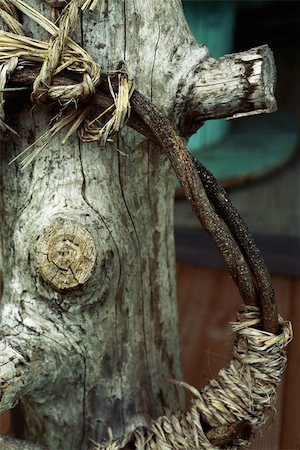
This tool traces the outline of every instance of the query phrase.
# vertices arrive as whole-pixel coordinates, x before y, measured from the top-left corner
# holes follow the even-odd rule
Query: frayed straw
[[[94,11],[94,9],[95,9],[97,5],[99,0],[86,0],[81,8],[83,10],[81,11],[85,11],[88,7],[90,11]]]
[[[12,134],[17,134],[15,130],[12,129],[9,125],[5,123],[4,100],[4,92],[6,84],[10,76],[13,72],[17,66],[18,62],[18,57],[13,57],[6,61],[2,61],[0,64],[0,139],[5,140]]]
[[[61,131],[66,125],[72,124],[71,128],[72,128],[80,116],[84,114],[82,110],[75,110],[62,118],[60,113],[52,119],[51,123],[56,122],[52,125],[50,129],[48,130],[33,143],[25,149],[12,160],[8,163],[11,164],[19,158],[29,152],[31,153],[22,159],[20,164],[22,169],[28,166],[44,148],[46,148],[55,135]],[[73,130],[72,133],[68,132],[68,137],[72,134]],[[66,137],[63,142],[66,141]]]
[[[174,413],[168,412],[151,423],[148,428],[140,427],[118,439],[114,439],[110,430],[107,441],[95,445],[94,450],[120,450],[125,448],[129,442],[133,450],[204,450],[216,450],[216,446],[212,444],[208,438],[215,427],[226,426],[247,421],[256,429],[268,419],[266,412],[275,405],[276,397],[276,388],[281,381],[286,363],[286,356],[284,349],[292,338],[292,330],[290,322],[285,322],[279,317],[282,331],[278,336],[252,327],[254,325],[261,325],[262,319],[258,308],[247,306],[238,316],[238,321],[232,324],[233,330],[237,335],[232,359],[226,368],[221,369],[215,380],[211,380],[208,385],[200,391],[184,382],[171,381],[193,392],[194,398],[188,411]],[[242,439],[238,437],[221,448],[232,449],[249,445],[251,439]],[[206,435],[202,426],[202,420],[212,428]]]
[[[23,27],[17,19],[17,14],[16,10],[11,4],[9,0],[0,0],[0,17],[10,30],[19,35],[26,35],[25,31]]]
[[[70,69],[84,75],[89,74],[94,88],[100,81],[100,67],[82,47],[71,39],[68,35],[76,27],[78,18],[78,11],[80,4],[80,0],[72,0],[63,11],[59,23],[59,27],[32,8],[27,5],[21,0],[10,0],[19,10],[37,23],[51,35],[50,41],[47,43],[35,40],[34,43],[39,42],[39,45],[47,45],[47,53],[44,57],[44,63],[39,76],[35,82],[34,90],[44,89],[46,87],[41,88],[42,80],[47,80],[47,85],[51,86],[51,77],[67,67]],[[85,85],[74,90],[74,86],[68,86],[64,87],[64,93],[68,92],[68,95],[65,94],[62,100],[63,103],[82,96],[83,92],[90,92],[90,86],[86,87],[87,83],[85,79]],[[56,100],[58,96],[55,90],[48,89],[48,95],[52,100]],[[32,53],[28,53],[27,57],[35,57],[34,47],[32,47]],[[41,92],[34,94],[33,99],[40,98]],[[81,85],[79,82],[76,86]]]
[[[4,21],[12,32],[0,32],[0,60],[16,57],[22,61],[37,62],[42,62],[41,70],[34,83],[31,98],[34,103],[58,102],[60,106],[60,112],[51,122],[56,122],[47,132],[15,158],[12,162],[28,152],[32,152],[21,161],[21,167],[25,168],[49,143],[54,136],[66,126],[71,124],[70,128],[62,142],[63,144],[73,133],[77,132],[80,139],[86,142],[96,141],[107,142],[111,135],[119,131],[127,122],[130,115],[130,98],[133,91],[133,84],[129,77],[124,63],[112,75],[118,76],[118,92],[114,92],[112,88],[110,89],[113,101],[112,106],[99,115],[93,117],[93,109],[86,106],[80,107],[80,102],[93,94],[100,81],[100,67],[83,48],[72,40],[69,35],[76,27],[80,11],[93,11],[98,4],[98,0],[68,0],[64,1],[52,0],[47,0],[47,3],[54,7],[64,7],[59,18],[58,26],[28,5],[22,0],[0,0],[1,13]],[[18,28],[16,8],[33,20],[51,35],[49,41],[45,42],[25,36],[23,28]],[[77,73],[83,78],[81,82],[65,86],[52,85],[52,78],[66,69]],[[112,116],[103,125],[102,120],[108,111]],[[66,111],[71,108],[72,112]]]

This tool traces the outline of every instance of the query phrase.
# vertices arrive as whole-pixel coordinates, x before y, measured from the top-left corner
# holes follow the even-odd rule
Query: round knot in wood
[[[38,240],[36,250],[36,259],[39,272],[44,280],[57,290],[66,290],[74,288],[87,282],[93,272],[96,262],[96,249],[91,235],[84,227],[73,221],[61,219],[57,219],[51,225],[44,229],[43,234]]]

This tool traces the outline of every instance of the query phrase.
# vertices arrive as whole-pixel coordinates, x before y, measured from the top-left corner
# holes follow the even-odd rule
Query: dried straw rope
[[[235,423],[247,419],[255,429],[265,422],[267,418],[266,411],[275,404],[276,396],[276,387],[280,384],[286,363],[286,356],[284,349],[292,338],[291,322],[285,322],[279,318],[282,329],[280,334],[276,335],[254,328],[262,324],[261,316],[258,307],[248,306],[238,315],[237,322],[232,323],[233,330],[236,334],[236,340],[231,361],[225,368],[221,369],[215,380],[211,380],[207,386],[200,392],[183,382],[175,382],[180,386],[187,387],[194,395],[191,406],[186,412],[172,413],[168,412],[163,416],[152,422],[148,429],[138,428],[119,439],[113,440],[111,430],[109,440],[95,445],[94,450],[119,450],[125,448],[128,443],[137,450],[189,450],[204,449],[211,450],[216,448],[209,440],[202,427],[201,418],[212,428]],[[221,448],[233,449],[250,444],[250,440],[237,439],[230,445]]]
[[[0,65],[0,136],[1,140],[5,140],[9,137],[11,133],[16,134],[14,130],[5,123],[4,100],[4,89],[7,82],[10,76],[13,72],[17,66],[18,62],[18,58],[13,57],[1,64]]]
[[[59,66],[69,39],[69,36],[76,28],[82,4],[82,0],[71,0],[64,9],[59,19],[59,24],[57,30],[53,33],[48,42],[48,50],[39,74],[36,78],[33,87],[33,92],[31,98],[34,103],[48,103],[48,97],[53,100],[59,100],[63,106],[67,105],[71,102],[82,100],[93,94],[100,80],[100,68],[91,57],[80,58],[76,58],[76,63],[81,62],[83,73],[83,81],[72,86],[65,86],[58,91],[55,87],[51,89],[53,74],[55,74]],[[73,63],[72,58],[68,58],[64,64]],[[60,66],[59,71],[62,70]]]
[[[4,69],[8,65],[7,60],[13,58],[19,58],[19,65],[30,62],[42,61],[42,66],[40,72],[34,81],[31,99],[34,104],[56,102],[60,105],[60,111],[52,120],[50,129],[35,142],[23,151],[18,157],[27,153],[20,165],[25,168],[36,156],[39,152],[45,148],[53,137],[66,126],[71,125],[62,143],[67,140],[70,135],[77,131],[81,140],[89,142],[99,140],[106,142],[111,135],[119,131],[126,123],[130,114],[130,98],[133,91],[133,83],[129,78],[125,65],[122,64],[111,74],[118,77],[118,91],[114,92],[111,87],[112,104],[108,109],[112,116],[105,123],[101,122],[107,110],[100,115],[95,113],[93,108],[81,103],[94,93],[96,88],[100,82],[100,67],[84,49],[70,38],[70,34],[76,28],[80,12],[88,9],[92,11],[97,6],[98,0],[46,0],[49,5],[56,8],[64,6],[59,17],[58,26],[26,4],[21,0],[0,0],[0,16],[11,32],[0,31],[0,60],[3,68],[0,82],[3,89],[9,79]],[[44,28],[50,35],[49,41],[45,42],[27,37],[23,28],[19,23],[17,17],[17,9]],[[78,74],[82,78],[81,82],[61,86],[53,85],[52,78],[64,70],[69,70]],[[4,111],[2,107],[0,114],[4,128]],[[5,126],[6,133],[10,127]]]

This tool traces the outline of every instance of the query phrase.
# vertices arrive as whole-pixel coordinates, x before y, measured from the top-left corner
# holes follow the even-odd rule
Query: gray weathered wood
[[[42,107],[30,111],[31,105],[21,105],[9,116],[9,123],[20,132],[20,137],[1,146],[1,233],[3,244],[4,276],[4,296],[1,307],[1,330],[3,351],[0,357],[0,377],[3,382],[0,409],[11,408],[21,397],[26,427],[25,437],[53,449],[83,449],[107,437],[107,428],[111,426],[115,437],[162,414],[165,407],[176,409],[184,407],[183,394],[167,380],[181,377],[177,325],[173,228],[173,202],[174,180],[169,163],[155,146],[138,133],[125,129],[103,148],[95,143],[86,144],[73,137],[63,146],[63,136],[56,136],[49,147],[21,174],[18,163],[8,166],[10,160],[48,128],[50,119],[55,112]],[[111,2],[100,2],[95,12],[84,17],[76,33],[87,51],[99,62],[104,70],[113,70],[120,60],[126,60],[137,88],[157,105],[185,135],[191,97],[185,105],[187,87],[194,91],[195,100],[191,112],[198,108],[202,90],[195,92],[199,66],[205,61],[204,70],[213,62],[206,48],[195,43],[186,25],[179,0],[162,1],[127,0]],[[36,252],[40,241],[55,221],[71,223],[79,230],[86,230],[97,252],[89,276],[82,282],[62,290],[60,285],[49,285],[48,274]],[[24,18],[24,26],[39,38],[48,38],[34,23]],[[50,8],[38,0],[27,0],[29,4],[50,17]],[[231,71],[236,65],[236,58],[229,58],[228,66],[221,60],[222,72]],[[222,95],[215,95],[210,106],[225,103]],[[267,76],[269,86],[275,77],[271,66]],[[257,67],[256,58],[249,52],[250,66]],[[261,103],[255,101],[249,110],[262,109]],[[271,88],[270,100],[266,109],[272,109],[274,105]],[[242,84],[245,77],[238,57]],[[216,94],[223,90],[213,87]],[[241,107],[236,103],[235,114]],[[226,85],[226,77],[220,86]]]
[[[38,445],[27,442],[25,444],[24,440],[20,440],[11,438],[6,436],[1,436],[0,434],[0,446],[1,450],[46,450],[44,446],[43,448]]]

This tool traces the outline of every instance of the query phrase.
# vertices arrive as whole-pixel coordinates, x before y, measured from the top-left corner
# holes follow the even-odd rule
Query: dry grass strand
[[[281,381],[286,363],[286,355],[284,350],[292,338],[292,330],[290,322],[285,322],[279,317],[282,331],[278,336],[252,327],[253,324],[262,324],[262,319],[259,309],[253,306],[247,306],[240,313],[236,322],[231,325],[236,336],[232,360],[225,368],[221,369],[216,379],[210,381],[200,392],[186,383],[172,380],[171,381],[191,391],[194,396],[190,407],[187,411],[174,413],[168,412],[151,423],[147,429],[140,427],[118,439],[113,439],[110,432],[107,442],[98,443],[93,450],[122,450],[130,442],[136,450],[182,450],[186,449],[203,450],[216,450],[215,446],[209,441],[203,429],[201,421],[203,420],[211,427],[220,427],[244,421],[249,421],[253,427],[257,428],[267,420],[266,412],[273,407],[276,399],[276,388]],[[237,438],[224,448],[234,450],[240,447],[249,445],[250,440]]]
[[[46,103],[57,102],[60,106],[60,112],[56,117],[55,124],[34,143],[24,150],[14,161],[26,153],[31,152],[21,162],[21,167],[25,168],[49,143],[54,135],[73,121],[63,141],[64,144],[71,134],[77,132],[80,139],[87,142],[100,140],[105,143],[115,133],[119,131],[126,123],[130,115],[130,97],[133,91],[133,83],[130,79],[124,63],[111,76],[118,76],[118,92],[112,92],[113,104],[106,112],[113,112],[112,117],[102,124],[105,114],[95,116],[93,109],[86,106],[81,106],[81,101],[94,94],[96,88],[100,81],[100,67],[82,47],[71,39],[69,35],[76,27],[80,12],[88,9],[92,12],[96,7],[99,0],[70,0],[66,1],[48,0],[47,3],[56,8],[64,6],[59,17],[58,26],[21,0],[0,0],[0,12],[4,15],[11,32],[0,32],[0,59],[19,58],[20,62],[42,62],[41,70],[34,83],[31,99],[34,103]],[[28,16],[50,34],[49,42],[45,42],[25,36],[23,32],[17,34],[17,10]],[[82,77],[82,81],[74,84],[57,86],[52,84],[53,77],[64,70],[70,70],[77,73]],[[70,112],[69,108],[76,110]]]

